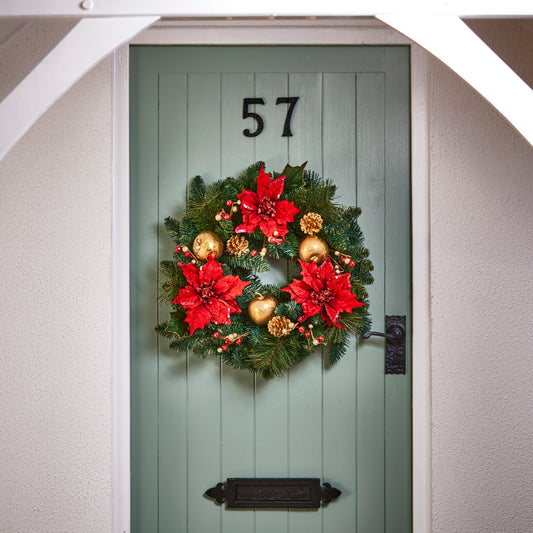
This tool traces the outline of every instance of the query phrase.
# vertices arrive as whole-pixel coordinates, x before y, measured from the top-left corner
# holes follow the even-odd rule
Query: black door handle
[[[385,374],[406,374],[406,316],[388,315],[385,318],[385,333],[381,332],[370,331],[363,334],[362,339],[368,339],[372,336],[378,336],[386,338],[385,355]]]

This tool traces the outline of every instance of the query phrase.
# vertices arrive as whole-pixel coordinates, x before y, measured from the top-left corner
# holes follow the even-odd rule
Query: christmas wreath
[[[161,298],[173,306],[169,320],[155,328],[161,335],[170,339],[170,348],[179,352],[190,350],[201,357],[218,356],[229,366],[261,373],[266,379],[283,374],[286,370],[304,360],[314,348],[325,346],[331,364],[335,363],[346,351],[349,333],[360,334],[370,329],[366,285],[372,283],[372,266],[357,219],[361,211],[358,207],[344,207],[334,203],[336,185],[301,166],[286,165],[282,173],[266,174],[262,162],[252,165],[236,178],[230,177],[207,185],[199,175],[193,179],[189,189],[185,216],[180,220],[170,217],[165,220],[165,225],[176,246],[174,257],[160,263],[164,281],[160,288]],[[299,271],[292,281],[283,285],[263,284],[258,274],[270,270],[269,258],[285,258],[293,262]]]

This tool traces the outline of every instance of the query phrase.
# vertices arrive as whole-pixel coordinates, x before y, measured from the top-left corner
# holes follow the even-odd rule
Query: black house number
[[[247,137],[256,137],[263,131],[265,123],[263,117],[257,113],[249,111],[249,105],[265,105],[264,98],[243,98],[243,110],[242,117],[243,119],[252,118],[257,122],[256,128],[253,132],[249,128],[243,129],[243,134]],[[291,127],[291,121],[293,112],[299,97],[278,97],[276,100],[276,105],[281,104],[288,104],[287,113],[285,119],[283,130],[282,137],[288,137],[292,136]]]

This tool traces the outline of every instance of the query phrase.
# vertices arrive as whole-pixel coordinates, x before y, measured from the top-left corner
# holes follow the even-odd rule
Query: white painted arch
[[[93,13],[95,9],[112,16],[83,18],[41,62],[0,104],[0,161],[39,117],[63,94],[90,69],[110,53],[158,20],[160,15],[139,16],[152,11],[159,5],[161,12],[168,14],[168,1],[160,0],[147,9],[146,4],[135,1],[128,2],[128,16],[118,16],[117,0],[102,4],[87,0],[76,6],[89,6],[82,12]],[[533,90],[518,76],[455,14],[442,14],[441,2],[427,3],[434,8],[431,14],[417,15],[410,12],[417,2],[407,2],[405,8],[382,12],[390,4],[384,1],[372,14],[430,52],[446,64],[490,102],[533,147]],[[33,1],[22,3],[5,0],[0,7],[0,16],[42,16],[55,14],[59,6],[72,12],[72,2],[68,0],[55,0],[46,4],[46,8]],[[204,17],[211,13],[220,14],[213,6],[209,12],[210,1],[205,1],[192,6],[187,2],[180,3],[171,14],[182,15],[184,9]],[[310,15],[309,7],[299,9],[300,2],[282,2],[281,13],[301,13],[300,18]],[[347,9],[340,14],[350,17],[367,13],[363,8]],[[227,13],[233,14],[241,6],[242,1],[227,2]],[[335,1],[325,12],[327,16],[341,12]],[[528,12],[521,2],[515,2],[515,12]],[[200,25],[209,28],[212,21],[206,20]],[[234,27],[230,21],[226,21],[226,26]],[[257,38],[249,34],[252,43]],[[249,13],[243,9],[240,13]]]

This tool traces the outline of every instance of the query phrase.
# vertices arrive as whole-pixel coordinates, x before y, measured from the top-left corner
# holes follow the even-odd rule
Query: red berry
[[[224,341],[226,345],[227,345],[231,343],[230,339],[226,338]]]
[[[281,246],[282,242],[281,239],[279,239],[275,241],[277,246]]]
[[[237,338],[235,342],[238,346],[239,345],[242,343],[242,338]]]
[[[228,347],[229,346],[225,344],[221,346],[221,348],[223,351],[227,351]]]
[[[355,267],[355,263],[356,265],[355,261],[351,260],[349,263],[349,265],[351,268]]]
[[[226,220],[230,220],[231,216],[230,214],[224,213],[223,217],[225,221]]]
[[[188,250],[186,253],[185,251],[185,257],[189,258],[193,256],[192,255]]]
[[[306,339],[307,339],[311,337],[311,333],[310,331],[306,331],[304,335]]]
[[[217,331],[216,332],[215,331],[213,335],[214,337],[215,338],[220,338],[221,334]]]
[[[233,205],[233,202],[230,198],[228,201],[227,199],[226,205],[230,207]]]
[[[304,326],[300,326],[299,325],[298,330],[300,333],[304,333],[305,329],[305,327]]]
[[[179,253],[180,252],[182,251],[182,247],[180,246],[176,246],[175,251]]]
[[[250,254],[254,257],[258,254],[258,251],[256,250],[251,250]]]
[[[323,342],[324,341],[324,337],[321,335],[317,337],[317,339],[319,342]]]

